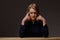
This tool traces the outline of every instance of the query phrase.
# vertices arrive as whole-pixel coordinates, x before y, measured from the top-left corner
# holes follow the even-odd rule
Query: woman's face
[[[37,14],[36,10],[35,10],[32,8],[31,7],[29,11],[30,17],[33,21],[34,20],[36,19]]]

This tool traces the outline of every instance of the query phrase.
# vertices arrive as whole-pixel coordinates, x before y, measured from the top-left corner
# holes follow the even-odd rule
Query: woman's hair
[[[39,14],[39,10],[37,5],[34,3],[33,3],[29,5],[26,12],[27,14],[29,12],[30,8],[34,8],[32,9],[36,10],[37,14]]]

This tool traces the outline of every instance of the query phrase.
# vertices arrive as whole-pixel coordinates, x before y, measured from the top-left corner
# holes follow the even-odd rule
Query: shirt
[[[29,21],[27,21],[26,20],[25,25],[20,25],[19,36],[22,37],[48,37],[48,30],[47,23],[44,27],[43,25],[43,22],[40,20],[36,21],[36,19],[33,24],[32,20]]]

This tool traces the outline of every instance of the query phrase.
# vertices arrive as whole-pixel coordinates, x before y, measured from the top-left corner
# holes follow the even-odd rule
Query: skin
[[[35,11],[32,7],[29,12],[31,20],[34,22],[34,20],[35,20],[37,15],[36,10]]]
[[[28,20],[32,20],[33,23],[36,18],[37,21],[40,20],[43,22],[43,26],[47,25],[46,24],[46,22],[45,18],[40,15],[37,17],[37,13],[36,10],[35,10],[32,8],[31,7],[29,11],[23,19],[21,24],[24,25],[25,21]]]

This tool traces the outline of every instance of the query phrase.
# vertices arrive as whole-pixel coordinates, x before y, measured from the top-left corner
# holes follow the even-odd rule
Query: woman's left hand
[[[40,15],[36,18],[37,21],[40,20],[43,22],[43,26],[47,25],[46,24],[46,19]]]

